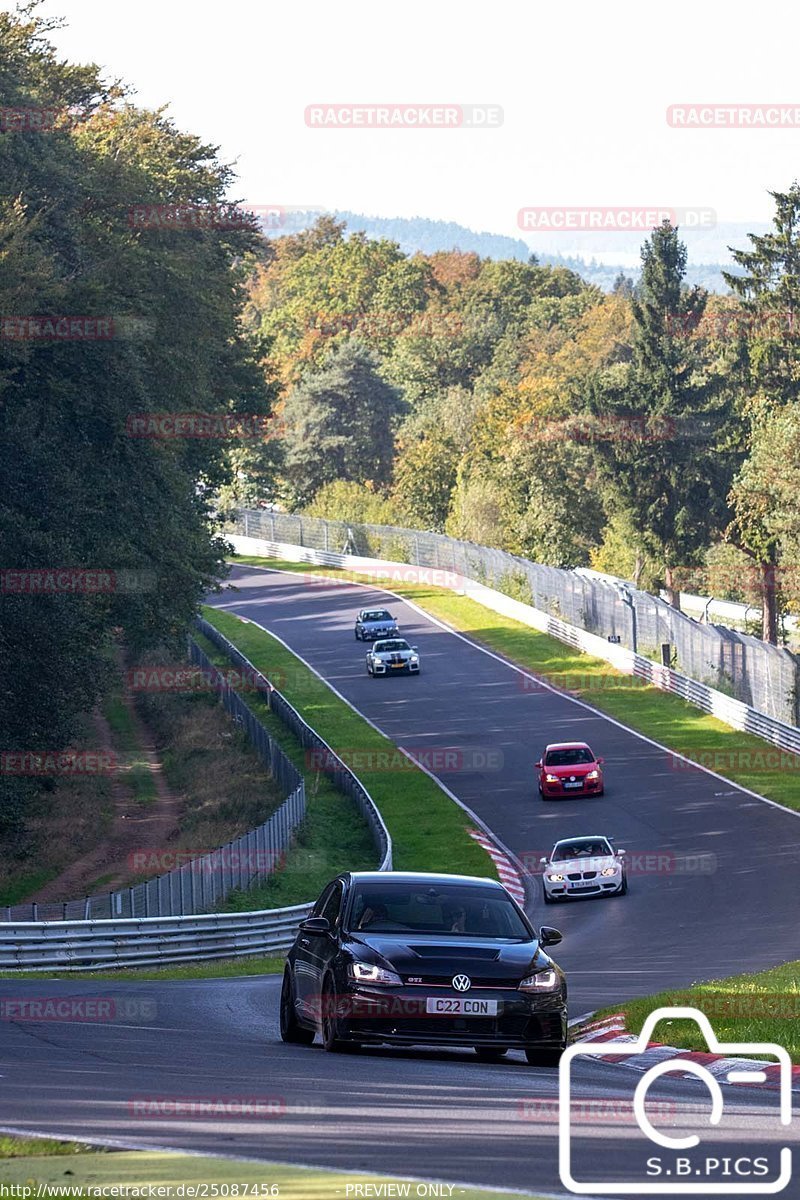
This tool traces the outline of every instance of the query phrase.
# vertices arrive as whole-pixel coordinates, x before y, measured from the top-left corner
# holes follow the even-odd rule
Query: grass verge
[[[208,607],[203,613],[265,676],[282,678],[281,690],[306,720],[334,750],[348,758],[361,755],[367,767],[356,772],[378,806],[393,838],[394,869],[442,871],[497,877],[491,859],[468,834],[469,818],[427,775],[399,754],[392,742],[369,725],[269,633],[226,612]],[[374,769],[387,761],[395,763],[401,770]]]
[[[800,962],[793,961],[755,974],[746,974],[696,984],[689,988],[664,992],[603,1010],[597,1017],[623,1012],[629,1033],[639,1034],[649,1013],[662,1006],[691,1006],[706,1014],[720,1042],[773,1042],[785,1047],[794,1063],[800,1063]],[[681,1049],[704,1050],[709,1049],[696,1025],[692,1021],[678,1020],[658,1024],[654,1033],[655,1038]]]
[[[247,691],[245,698],[247,704],[306,779],[306,818],[297,831],[294,844],[280,867],[262,884],[247,890],[230,893],[223,907],[227,911],[244,911],[263,908],[283,907],[315,899],[330,879],[344,869],[373,869],[376,865],[376,850],[367,825],[353,801],[336,789],[326,775],[307,766],[304,749],[294,735],[255,692]],[[194,636],[214,665],[224,672],[231,672],[231,661],[207,639],[195,631]],[[248,627],[240,622],[242,630]]]
[[[735,730],[677,697],[643,684],[640,680],[615,670],[609,663],[573,649],[551,637],[491,611],[470,598],[430,585],[392,582],[391,590],[496,652],[672,750],[788,808],[800,811],[800,757],[779,750],[757,737]],[[234,562],[364,582],[357,574],[336,569],[239,555]],[[685,765],[675,760],[676,785]]]
[[[148,1186],[162,1188],[156,1194],[167,1200],[190,1194],[187,1188],[209,1186],[207,1191],[197,1190],[196,1195],[230,1195],[235,1185],[239,1185],[239,1195],[278,1196],[283,1200],[339,1200],[359,1194],[372,1196],[398,1194],[384,1186],[393,1181],[383,1176],[226,1159],[152,1151],[84,1151],[79,1145],[70,1151],[48,1152],[53,1142],[43,1142],[38,1156],[0,1155],[0,1195],[4,1187],[30,1185],[28,1196],[34,1196],[36,1187],[58,1187],[62,1196],[97,1196],[101,1187],[109,1196],[113,1187],[128,1189],[127,1195],[146,1195]],[[510,1194],[470,1188],[456,1188],[452,1194],[462,1200],[511,1200]],[[407,1194],[414,1195],[415,1189],[412,1183]]]

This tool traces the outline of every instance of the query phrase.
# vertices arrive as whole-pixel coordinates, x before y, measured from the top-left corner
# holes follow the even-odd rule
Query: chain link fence
[[[787,650],[725,626],[702,623],[674,609],[663,600],[629,585],[621,586],[579,570],[567,570],[536,563],[503,551],[428,532],[398,527],[363,525],[262,510],[239,510],[229,531],[237,534],[324,551],[353,554],[454,573],[492,587],[557,618],[661,662],[665,662],[679,672],[724,693],[777,720],[798,725],[800,685],[800,661]]]

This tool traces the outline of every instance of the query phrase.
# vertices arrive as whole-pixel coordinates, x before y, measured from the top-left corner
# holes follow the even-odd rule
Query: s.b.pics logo
[[[774,1043],[719,1043],[706,1015],[693,1007],[664,1007],[650,1013],[638,1038],[578,1042],[568,1047],[560,1060],[559,1167],[562,1183],[573,1193],[588,1195],[763,1195],[781,1192],[792,1179],[792,1154],[785,1131],[791,1122],[791,1062],[786,1049]],[[583,1055],[595,1060],[610,1057],[637,1069],[615,1071],[613,1083],[630,1087],[624,1178],[600,1168],[603,1156],[597,1154],[596,1128],[588,1132],[578,1118],[582,1095],[573,1078],[575,1060]],[[656,1025],[661,1021],[692,1020],[699,1026],[711,1054],[686,1054],[650,1044]],[[732,1110],[751,1086],[773,1083],[757,1093],[775,1111],[771,1127],[742,1122],[741,1106],[736,1114]],[[666,1086],[674,1098],[676,1077],[681,1079],[680,1102],[665,1118],[664,1099]],[[741,1058],[755,1055],[760,1062]]]

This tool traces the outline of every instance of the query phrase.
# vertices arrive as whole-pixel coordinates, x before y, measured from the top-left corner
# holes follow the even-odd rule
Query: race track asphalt
[[[394,741],[408,749],[459,748],[473,755],[450,760],[440,779],[525,862],[548,849],[557,836],[609,833],[633,855],[662,856],[662,871],[633,875],[628,896],[545,908],[537,894],[532,916],[559,926],[566,934],[557,956],[569,975],[573,1015],[638,994],[800,957],[797,869],[798,818],[696,769],[674,769],[670,755],[585,707],[533,685],[518,672],[405,605],[374,590],[313,583],[300,577],[239,566],[228,589],[213,601],[275,632]],[[108,1001],[108,1018],[100,1021],[7,1019],[0,1022],[0,1126],[158,1146],[564,1194],[558,1175],[557,1120],[558,1071],[528,1067],[517,1053],[501,1064],[479,1064],[470,1051],[372,1049],[347,1057],[281,1044],[277,1028],[278,978],[241,978],[190,982],[0,981],[0,999],[97,996]],[[582,1058],[574,1067],[577,1175],[614,1189],[609,1181],[644,1181],[654,1152],[667,1163],[675,1153],[656,1150],[624,1117],[638,1074],[618,1066]],[[703,1134],[703,1147],[718,1160],[764,1155],[774,1164],[779,1146],[798,1141],[777,1125],[777,1093],[726,1084],[724,1123],[709,1134],[704,1085],[670,1078],[654,1085],[661,1125]],[[607,792],[603,799],[542,803],[534,788],[531,766],[546,741],[584,737],[607,762]],[[390,607],[421,652],[421,677],[371,680],[364,673],[362,645],[352,640],[354,610],[374,602]],[[231,1112],[212,1116],[175,1113],[173,1104],[226,1099]],[[782,1194],[800,1200],[797,1178]]]

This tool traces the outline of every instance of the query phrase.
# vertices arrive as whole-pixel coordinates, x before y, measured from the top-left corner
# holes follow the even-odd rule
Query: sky
[[[768,221],[772,208],[766,189],[785,189],[800,172],[800,119],[797,128],[687,129],[669,127],[666,110],[673,104],[796,104],[800,114],[797,48],[800,32],[800,6],[793,0],[764,0],[757,6],[708,0],[674,0],[664,5],[625,1],[556,3],[504,0],[483,7],[444,0],[407,0],[401,5],[303,0],[287,5],[251,0],[206,5],[186,0],[45,0],[42,12],[68,20],[51,38],[64,58],[98,62],[109,77],[121,78],[136,87],[136,102],[149,108],[166,104],[177,125],[219,145],[222,159],[235,163],[239,178],[235,197],[251,204],[346,209],[379,216],[422,216],[458,222],[475,229],[521,237],[520,208],[663,206],[714,211],[717,221]],[[502,124],[486,128],[318,128],[305,123],[308,105],[388,104],[491,105],[503,110]]]

